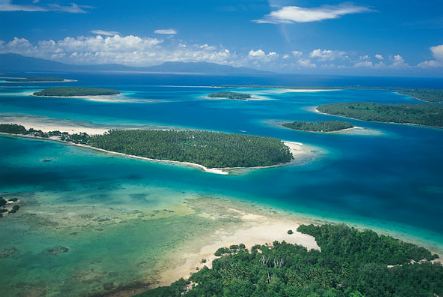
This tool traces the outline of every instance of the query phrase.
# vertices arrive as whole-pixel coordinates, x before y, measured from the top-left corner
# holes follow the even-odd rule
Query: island
[[[326,114],[361,120],[388,123],[409,124],[433,127],[443,128],[443,106],[432,104],[386,104],[367,102],[351,102],[347,103],[332,103],[318,106],[317,111]]]
[[[388,236],[380,235],[370,230],[361,231],[344,225],[300,225],[297,231],[314,237],[320,249],[311,249],[298,245],[275,241],[271,244],[253,246],[248,250],[244,244],[236,244],[218,249],[215,254],[218,258],[212,261],[212,265],[205,266],[192,274],[188,280],[180,279],[169,286],[153,289],[136,296],[142,297],[165,296],[175,297],[184,296],[326,296],[334,297],[393,296],[440,296],[443,292],[443,267],[440,262],[433,262],[439,256],[426,249],[410,243],[406,243]]]
[[[70,134],[66,132],[55,131],[45,132],[31,128],[27,130],[24,126],[16,124],[0,124],[0,132],[10,134],[29,136],[68,142],[108,152],[137,157],[150,160],[158,160],[178,162],[199,166],[205,168],[237,168],[266,167],[275,166],[288,163],[294,158],[290,148],[281,140],[274,138],[249,135],[193,130],[182,131],[168,130],[110,130],[106,133],[92,136],[85,133]]]
[[[317,121],[313,122],[303,121],[296,121],[289,123],[283,123],[282,126],[291,129],[299,131],[312,132],[317,132],[324,133],[341,131],[342,130],[354,128],[354,126],[352,123],[343,121]]]
[[[102,135],[93,135],[90,140],[91,146],[109,151],[159,160],[165,160],[194,163],[210,168],[256,167],[277,165],[290,162],[293,157],[289,148],[280,139],[241,134],[201,131],[149,130],[112,130]]]
[[[58,77],[30,77],[26,78],[6,78],[5,81],[8,82],[61,82],[65,81],[65,79]]]
[[[113,95],[120,94],[120,91],[112,89],[98,88],[76,87],[57,87],[53,88],[43,89],[42,91],[34,92],[33,96],[44,96],[65,97],[88,96],[92,96]]]
[[[334,86],[283,86],[261,85],[222,85],[219,87],[226,88],[251,88],[260,89],[258,88],[267,89],[275,89],[302,90],[330,90],[328,91],[337,90],[373,90],[392,91],[397,93],[403,95],[409,96],[421,101],[432,103],[443,103],[443,90],[441,89],[410,88],[400,87],[371,87],[356,85],[332,87]]]
[[[216,98],[225,99],[238,100],[245,101],[251,98],[251,96],[250,94],[231,92],[218,92],[207,95],[210,98]]]
[[[399,94],[408,96],[413,97],[418,100],[433,103],[443,103],[443,90],[441,89],[431,89],[403,88],[399,88],[401,89],[396,89],[397,93]]]

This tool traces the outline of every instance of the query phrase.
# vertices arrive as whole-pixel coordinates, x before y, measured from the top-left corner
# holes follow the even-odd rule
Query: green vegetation
[[[62,141],[72,142],[78,144],[89,144],[90,136],[86,133],[70,134],[66,132],[54,131],[45,132],[31,128],[28,131],[24,126],[16,124],[0,124],[0,132],[13,134],[26,135],[38,137],[45,138],[56,136]]]
[[[83,96],[93,96],[106,95],[110,95],[121,94],[118,90],[99,88],[72,87],[59,87],[55,88],[50,88],[34,93],[35,96],[57,96],[62,97]]]
[[[7,203],[7,201],[2,197],[0,197],[0,207],[2,207],[6,205]]]
[[[64,79],[59,77],[29,77],[27,78],[9,78],[5,79],[5,81],[12,82],[60,82],[64,81]]]
[[[351,128],[355,127],[352,123],[341,121],[318,121],[314,122],[300,121],[289,123],[285,123],[281,126],[295,130],[301,131],[312,132],[331,132],[338,131]]]
[[[400,94],[410,96],[422,101],[424,101],[432,103],[443,103],[443,90],[441,89],[414,89],[403,88],[395,90]]]
[[[288,230],[287,233],[287,234],[292,235],[293,233],[293,231],[292,230]]]
[[[0,132],[4,133],[17,134],[27,134],[27,131],[25,127],[21,125],[15,124],[0,124]]]
[[[274,138],[254,136],[241,134],[232,134],[202,131],[173,131],[151,130],[111,130],[103,135],[95,135],[90,138],[90,144],[95,147],[110,151],[161,160],[168,160],[197,163],[210,168],[243,167],[270,166],[289,162],[293,157],[288,147],[280,140]]]
[[[12,198],[8,200],[11,202],[17,202],[18,200],[18,198]]]
[[[317,106],[318,111],[324,113],[367,121],[372,121],[392,123],[411,124],[436,127],[443,127],[443,106],[439,105],[425,104],[379,104],[367,102],[355,102],[351,103],[334,103]]]
[[[14,205],[10,211],[8,212],[11,213],[16,213],[20,208],[20,206],[18,205]]]
[[[246,100],[251,98],[251,95],[249,94],[240,93],[232,92],[218,92],[210,94],[209,93],[208,97],[213,98],[220,98],[236,100]]]
[[[202,131],[174,131],[152,130],[110,130],[107,134],[90,136],[86,133],[70,134],[66,132],[55,131],[45,132],[31,128],[27,131],[24,126],[13,124],[0,124],[0,132],[34,136],[43,138],[56,137],[58,140],[88,145],[110,151],[154,159],[196,163],[211,168],[271,166],[290,162],[293,157],[288,147],[280,140],[273,138],[247,135],[243,134],[232,134]]]
[[[314,297],[358,297],[443,296],[443,266],[439,263],[433,263],[429,261],[437,257],[424,248],[385,236],[380,236],[375,232],[367,230],[362,232],[344,225],[330,225],[316,226],[299,226],[298,231],[314,236],[322,251],[308,250],[304,247],[285,243],[274,242],[272,246],[264,245],[256,245],[249,251],[245,249],[231,250],[223,247],[224,255],[213,261],[211,270],[205,267],[191,276],[188,281],[182,279],[167,287],[158,288],[144,293],[139,296],[228,296],[232,297],[243,296],[259,297],[264,296],[280,296],[291,297],[295,296]],[[191,290],[186,290],[191,281],[193,285]]]

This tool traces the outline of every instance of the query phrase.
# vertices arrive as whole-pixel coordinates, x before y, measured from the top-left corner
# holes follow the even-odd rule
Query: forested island
[[[372,121],[388,123],[410,124],[443,128],[443,106],[431,104],[385,104],[366,102],[352,102],[350,103],[332,103],[318,106],[317,110],[322,113],[356,119],[367,121]]]
[[[91,146],[110,151],[160,160],[166,160],[195,163],[210,168],[247,167],[270,166],[290,162],[293,157],[288,147],[280,140],[275,138],[204,131],[144,130],[111,130],[103,135],[93,135],[90,140]]]
[[[66,81],[62,78],[58,77],[30,77],[26,78],[6,78],[5,81],[10,82],[61,82]]]
[[[232,92],[218,92],[210,94],[209,93],[208,97],[213,98],[218,98],[236,100],[241,100],[246,101],[246,100],[251,98],[251,95],[249,94],[240,93]]]
[[[211,269],[205,267],[191,276],[188,280],[180,279],[170,286],[157,288],[138,295],[142,297],[217,296],[249,296],[253,297],[270,296],[291,297],[295,296],[310,297],[348,297],[443,296],[443,266],[438,262],[432,263],[438,256],[426,249],[409,243],[404,243],[391,237],[381,235],[369,230],[362,232],[344,225],[325,225],[319,226],[303,225],[298,228],[299,232],[314,236],[321,250],[308,250],[302,246],[285,243],[275,242],[271,245],[256,245],[249,250],[242,244],[221,248],[215,253],[222,256],[213,261]]]
[[[66,132],[55,131],[45,132],[31,128],[27,130],[24,126],[16,124],[0,124],[0,132],[12,134],[26,135],[44,138],[51,138],[76,144],[82,144],[112,152],[158,160],[163,160],[194,163],[210,168],[249,167],[271,166],[290,162],[294,158],[289,148],[280,139],[240,134],[233,134],[204,131],[145,130],[112,130],[102,135],[95,135],[91,136],[86,133],[70,134]]]
[[[354,128],[354,125],[352,123],[343,121],[317,121],[313,122],[303,121],[296,121],[294,122],[281,124],[283,125],[281,126],[291,129],[299,131],[312,132],[324,132],[322,133],[340,131],[346,129]]]
[[[99,88],[75,87],[58,87],[54,88],[49,88],[38,92],[34,92],[34,96],[51,96],[64,97],[85,96],[92,96],[109,95],[113,95],[120,94],[120,91],[111,89]]]
[[[403,88],[399,89],[396,89],[397,93],[404,95],[410,96],[422,101],[424,101],[432,103],[443,103],[443,90],[441,89],[424,89]]]

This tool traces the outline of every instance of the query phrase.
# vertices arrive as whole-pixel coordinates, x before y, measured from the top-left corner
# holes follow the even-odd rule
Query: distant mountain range
[[[272,72],[263,71],[249,68],[239,67],[235,67],[204,62],[166,62],[160,65],[148,67],[134,67],[116,64],[84,65],[74,65],[61,63],[37,58],[23,56],[16,54],[0,54],[0,71],[41,71],[64,72],[92,72],[115,71],[135,71],[142,72],[165,73],[190,73],[199,74],[222,75],[259,75],[272,74]]]

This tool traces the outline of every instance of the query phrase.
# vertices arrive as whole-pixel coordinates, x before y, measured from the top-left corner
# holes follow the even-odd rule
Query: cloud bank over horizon
[[[416,66],[410,66],[400,54],[392,54],[386,58],[380,54],[368,55],[364,53],[359,54],[352,51],[347,51],[316,48],[306,52],[295,50],[287,52],[268,51],[258,48],[243,52],[237,52],[224,47],[205,44],[187,44],[181,40],[180,41],[168,38],[164,40],[153,37],[142,37],[131,35],[121,36],[115,31],[92,30],[93,36],[66,37],[58,41],[50,40],[41,40],[33,44],[28,39],[16,37],[8,42],[0,41],[0,53],[13,53],[70,64],[120,64],[130,66],[149,66],[156,65],[166,62],[207,62],[242,67],[247,67],[278,72],[284,69],[288,72],[300,70],[333,69],[340,71],[344,69],[376,70],[400,70],[408,68],[431,68],[443,67],[443,44],[429,48],[435,59],[422,62]]]

